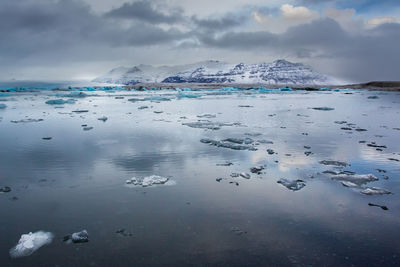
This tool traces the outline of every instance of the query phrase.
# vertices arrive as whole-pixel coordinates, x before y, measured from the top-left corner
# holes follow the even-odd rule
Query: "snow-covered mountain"
[[[310,67],[300,63],[294,63],[284,60],[277,60],[271,63],[247,64],[240,63],[236,65],[218,61],[206,61],[187,65],[169,66],[154,67],[150,65],[139,65],[131,68],[121,67],[112,70],[106,74],[95,79],[94,82],[108,83],[127,84],[125,85],[140,83],[227,83],[250,84],[274,84],[313,85],[338,84],[337,80],[317,72]]]

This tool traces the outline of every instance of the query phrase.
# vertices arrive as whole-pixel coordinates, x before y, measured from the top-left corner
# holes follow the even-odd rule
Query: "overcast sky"
[[[117,66],[132,66],[141,64],[174,65],[212,59],[236,63],[253,63],[268,62],[282,58],[292,61],[306,63],[323,73],[352,82],[376,80],[400,80],[400,0],[200,0],[0,0],[0,80],[64,80],[91,79]]]

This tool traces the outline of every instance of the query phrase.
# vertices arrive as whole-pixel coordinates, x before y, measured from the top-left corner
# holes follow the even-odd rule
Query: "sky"
[[[375,80],[400,80],[400,0],[195,0],[0,0],[0,80],[90,80],[118,66],[130,67],[141,64],[164,65],[186,64],[206,60],[218,60],[234,63],[261,63],[281,59],[308,64],[318,71],[349,82],[363,82]]]

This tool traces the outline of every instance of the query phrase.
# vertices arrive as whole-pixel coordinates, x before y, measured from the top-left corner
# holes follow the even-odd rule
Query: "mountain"
[[[139,83],[227,83],[250,84],[271,84],[282,85],[286,84],[301,85],[314,85],[337,84],[338,81],[330,77],[317,72],[310,67],[300,63],[294,63],[281,59],[271,63],[249,64],[240,63],[236,65],[218,61],[205,61],[188,65],[168,66],[154,67],[150,65],[139,65],[131,68],[121,67],[112,70],[106,74],[95,79],[94,82],[123,84],[127,85]]]

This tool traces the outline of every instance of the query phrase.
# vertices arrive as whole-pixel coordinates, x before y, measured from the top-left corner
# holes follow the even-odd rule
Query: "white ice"
[[[31,233],[21,235],[21,237],[18,243],[15,247],[11,248],[9,252],[11,257],[15,258],[29,256],[41,247],[45,245],[47,245],[51,243],[54,237],[54,235],[50,232],[39,231],[34,233],[30,232]]]

